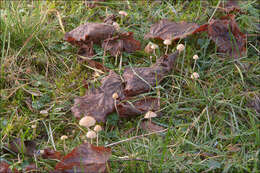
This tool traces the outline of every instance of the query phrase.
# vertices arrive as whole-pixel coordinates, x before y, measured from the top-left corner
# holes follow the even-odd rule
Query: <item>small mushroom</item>
[[[63,141],[63,146],[65,152],[66,147],[65,140],[69,138],[67,137],[69,136],[63,135],[59,138]]]
[[[128,13],[124,11],[119,11],[118,14],[125,17],[129,14]]]
[[[86,127],[87,128],[88,128],[95,125],[96,124],[96,120],[92,117],[90,116],[86,116],[84,117],[79,121],[79,125],[82,126]]]
[[[118,94],[117,93],[113,93],[112,98],[115,100],[119,98]]]
[[[200,77],[198,73],[197,72],[193,72],[193,74],[191,76],[192,79],[198,79]]]
[[[157,114],[155,112],[149,111],[145,114],[144,119],[149,119],[150,123],[151,122],[151,118],[157,117]]]
[[[92,139],[96,138],[97,136],[95,131],[91,130],[89,130],[86,135],[87,138],[91,139],[91,145],[92,143]]]
[[[194,60],[198,60],[199,59],[198,55],[194,55],[193,58]]]
[[[165,40],[164,40],[163,44],[167,46],[166,49],[165,55],[166,53],[167,55],[169,45],[173,44],[172,43],[172,41],[168,39],[167,39]]]
[[[180,52],[184,51],[185,47],[183,44],[179,44],[178,46],[177,44],[177,50]]]
[[[98,145],[98,134],[101,130],[102,132],[102,127],[100,125],[96,125],[94,128],[94,130],[97,134],[97,147]]]
[[[160,48],[157,46],[159,45],[157,45],[153,43],[151,46],[151,50],[152,49],[154,54],[157,60],[157,56],[155,50],[156,49]]]

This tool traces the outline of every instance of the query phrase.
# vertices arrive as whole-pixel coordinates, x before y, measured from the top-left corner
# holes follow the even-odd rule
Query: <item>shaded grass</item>
[[[91,88],[100,85],[93,76],[93,71],[86,67],[87,63],[78,62],[76,55],[76,48],[63,41],[63,33],[57,17],[57,11],[60,13],[66,32],[87,21],[100,22],[106,14],[116,14],[120,10],[124,10],[129,14],[127,18],[118,21],[123,30],[135,32],[135,38],[141,41],[143,48],[150,40],[143,40],[143,36],[148,31],[151,24],[163,18],[168,18],[175,21],[192,21],[201,24],[206,23],[213,13],[218,1],[175,1],[175,3],[149,3],[141,1],[127,3],[108,1],[93,9],[87,8],[81,1],[69,2],[36,1],[32,2],[20,1],[3,1],[1,9],[0,41],[1,49],[1,95],[0,108],[1,146],[17,137],[28,140],[35,140],[39,144],[38,148],[51,147],[66,153],[85,140],[86,129],[81,129],[70,111],[73,102],[73,98],[86,92],[85,83]],[[218,57],[215,45],[210,41],[204,32],[179,41],[186,45],[186,50],[177,61],[174,72],[168,75],[159,86],[163,104],[162,108],[163,116],[153,120],[169,128],[167,133],[149,136],[123,143],[112,147],[111,172],[200,172],[205,171],[222,172],[257,172],[259,168],[259,149],[260,143],[259,120],[259,114],[249,105],[255,95],[260,95],[260,62],[257,52],[259,48],[259,42],[255,36],[248,36],[247,56],[236,60]],[[104,130],[100,135],[100,145],[104,145],[125,139],[145,132],[137,129],[141,116],[129,120],[119,119],[114,113],[103,126]],[[238,15],[236,19],[241,29],[245,33],[253,35],[259,34],[254,25],[259,19],[259,10],[255,9],[256,1],[247,1],[241,6],[246,13]],[[55,165],[56,161],[29,158],[25,156],[19,156],[3,152],[1,147],[1,160],[5,160],[14,166],[21,169],[33,160],[41,170],[50,169]],[[141,51],[136,53],[123,55],[124,66],[150,66],[150,56]],[[189,77],[193,72],[194,61],[192,57],[196,53],[201,58],[196,62],[194,71],[200,73],[200,78],[195,81]],[[105,60],[105,65],[118,71],[114,58],[107,56]],[[100,61],[103,57],[103,49],[95,47],[97,54],[96,59]],[[61,135],[67,135],[66,149],[60,139]],[[156,54],[163,54],[165,49],[161,43],[157,42],[161,48]],[[123,161],[119,158],[128,156],[131,161]],[[48,110],[48,114],[40,114],[41,110]],[[224,14],[218,11],[213,16],[220,16]],[[176,44],[169,49],[175,51]],[[31,125],[37,125],[37,129],[32,129]],[[150,95],[156,95],[156,92],[151,92]],[[133,160],[138,158],[145,161]],[[97,79],[102,79],[103,75]]]

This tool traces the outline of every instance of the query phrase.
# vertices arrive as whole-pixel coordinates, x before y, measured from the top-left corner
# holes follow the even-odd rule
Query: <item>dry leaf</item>
[[[62,157],[61,153],[57,151],[51,149],[51,148],[48,148],[44,149],[42,154],[40,155],[45,159],[55,159],[60,160]]]
[[[177,52],[169,55],[166,55],[158,59],[156,63],[151,67],[147,67],[129,68],[129,67],[124,70],[123,77],[125,81],[125,85],[124,94],[127,96],[134,96],[138,95],[142,93],[149,92],[149,90],[161,81],[165,75],[169,73],[172,70],[175,60],[178,56],[178,50]]]
[[[238,0],[227,0],[229,1],[225,1],[223,5],[222,5],[220,9],[225,12],[228,13],[230,13],[234,11],[241,12],[241,9],[239,5],[238,4]]]
[[[119,116],[125,118],[129,118],[137,116],[145,113],[148,111],[157,111],[160,109],[159,104],[159,99],[157,98],[148,97],[146,98],[142,98],[138,100],[132,101],[132,102],[128,99],[118,103],[117,105],[117,109]]]
[[[150,32],[145,35],[145,39],[150,38],[164,40],[175,40],[184,38],[188,36],[197,32],[202,31],[202,29],[198,24],[194,23],[188,23],[184,21],[180,22],[173,22],[166,19],[163,19],[157,23],[152,25],[150,29]]]
[[[242,56],[246,53],[246,35],[241,32],[236,22],[235,21],[235,16],[233,15],[229,15],[220,20],[219,19],[215,20],[211,20],[208,27],[208,33],[210,37],[216,44],[219,52],[224,53],[232,57],[238,58]]]
[[[129,53],[136,52],[134,51],[140,50],[141,46],[141,43],[133,38],[133,33],[131,32],[127,32],[129,33],[121,33],[120,35],[110,38],[106,39],[103,43],[102,46],[104,49],[104,51],[109,51],[111,55],[115,56],[122,53],[123,51]]]
[[[111,154],[111,150],[109,148],[101,147],[97,147],[92,145],[88,143],[84,143],[74,149],[68,154],[64,157],[62,161],[56,165],[54,173],[82,173],[83,170],[84,172],[85,173],[102,173],[106,172],[106,170],[107,162]]]
[[[34,156],[34,155],[36,152],[36,143],[33,141],[29,140],[21,141],[21,140],[17,138],[18,139],[14,139],[11,143],[10,141],[10,144],[7,144],[6,147],[10,149],[12,151],[17,153],[21,153],[29,156]]]
[[[20,172],[16,169],[11,170],[11,168],[8,168],[11,166],[9,164],[3,161],[1,162],[0,163],[0,173],[18,173]]]
[[[74,101],[74,105],[71,109],[75,117],[79,118],[82,116],[90,116],[94,117],[97,121],[102,121],[103,123],[106,119],[106,116],[111,113],[115,111],[115,107],[114,100],[111,96],[115,93],[117,93],[119,97],[119,99],[123,98],[123,88],[121,79],[119,75],[112,71],[110,71],[109,75],[102,79],[101,83],[102,83],[101,87],[97,89],[95,89],[87,93],[85,96],[76,98]]]
[[[146,131],[148,132],[152,132],[164,130],[164,128],[156,124],[155,124],[152,122],[148,120],[144,121],[142,121],[141,124],[141,128]]]

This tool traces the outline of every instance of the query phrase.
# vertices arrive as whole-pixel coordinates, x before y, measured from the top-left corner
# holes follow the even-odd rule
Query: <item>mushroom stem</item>
[[[99,136],[97,132],[97,143],[96,141],[97,144],[96,145],[98,146],[98,136]]]
[[[122,58],[123,60],[122,55],[121,53],[119,66],[119,70],[121,73],[122,65]]]
[[[167,55],[168,49],[168,45],[166,45],[166,48],[165,55]]]
[[[193,66],[193,71],[194,71],[197,59],[196,61],[196,58]]]
[[[157,57],[155,49],[153,49],[153,53],[155,56],[157,61]]]

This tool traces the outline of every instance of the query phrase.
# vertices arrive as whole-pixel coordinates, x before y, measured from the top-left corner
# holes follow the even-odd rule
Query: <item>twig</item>
[[[134,136],[127,139],[126,139],[116,142],[106,145],[104,146],[106,147],[110,147],[118,144],[132,140],[138,138],[147,136],[158,133],[164,132],[168,130],[169,129],[164,129],[162,130],[161,130],[145,134],[140,135],[138,136]]]

